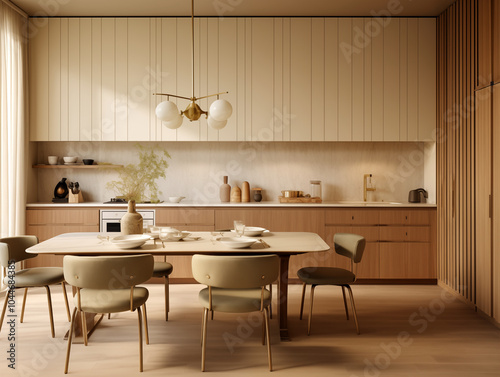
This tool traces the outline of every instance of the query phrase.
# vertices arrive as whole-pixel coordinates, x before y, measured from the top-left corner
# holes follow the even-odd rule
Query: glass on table
[[[237,236],[239,237],[243,236],[245,228],[245,225],[243,221],[239,220],[235,220],[234,223],[234,228]]]

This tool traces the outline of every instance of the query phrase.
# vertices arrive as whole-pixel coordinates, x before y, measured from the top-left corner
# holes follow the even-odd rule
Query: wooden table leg
[[[289,263],[290,255],[280,255],[280,265],[278,283],[278,315],[280,332],[280,336],[282,341],[289,341],[290,339],[288,328],[287,320],[288,288],[288,275]]]

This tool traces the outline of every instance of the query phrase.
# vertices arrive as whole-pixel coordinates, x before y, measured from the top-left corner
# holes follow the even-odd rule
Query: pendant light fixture
[[[194,59],[194,0],[192,0],[191,24],[192,60],[192,97],[185,97],[172,94],[158,93],[153,93],[156,95],[167,96],[167,100],[158,104],[155,111],[156,115],[163,123],[167,127],[171,129],[177,129],[183,124],[183,115],[191,121],[196,121],[205,113],[208,125],[217,130],[224,128],[228,120],[232,113],[232,107],[230,103],[223,99],[219,99],[219,95],[229,93],[223,92],[200,97],[195,97],[194,90],[194,80],[195,76]],[[198,100],[214,96],[217,96],[217,100],[212,103],[208,112],[201,109],[197,102]],[[191,101],[184,111],[179,112],[177,105],[173,102],[169,100],[169,97],[179,98]]]

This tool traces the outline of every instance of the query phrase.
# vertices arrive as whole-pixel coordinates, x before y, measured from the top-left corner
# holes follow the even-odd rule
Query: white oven
[[[120,221],[123,216],[128,211],[125,209],[118,209],[114,210],[100,210],[100,232],[121,232]],[[136,211],[143,217],[143,226],[146,227],[155,225],[155,210],[140,210]]]

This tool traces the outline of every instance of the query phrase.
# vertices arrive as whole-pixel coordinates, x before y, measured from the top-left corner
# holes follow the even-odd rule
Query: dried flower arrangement
[[[121,168],[117,169],[119,176],[119,180],[107,182],[106,187],[127,201],[134,200],[139,203],[149,201],[153,203],[160,201],[159,196],[162,192],[158,190],[157,180],[166,177],[165,171],[169,167],[167,160],[170,156],[167,151],[161,148],[155,147],[150,148],[138,145],[139,164],[129,164]]]

